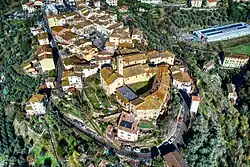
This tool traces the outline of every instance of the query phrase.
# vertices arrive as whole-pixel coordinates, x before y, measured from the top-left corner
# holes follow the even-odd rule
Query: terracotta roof
[[[159,57],[165,58],[166,57],[171,57],[175,55],[171,52],[167,50],[163,52],[159,52],[155,50],[153,51],[147,52],[147,55],[148,59],[151,59]]]
[[[108,40],[105,44],[105,47],[115,47],[115,42],[108,42]]]
[[[133,44],[131,43],[123,42],[125,43],[119,43],[119,47],[122,48],[133,48]]]
[[[29,102],[34,102],[32,103],[38,102],[42,102],[42,101],[44,97],[44,95],[40,94],[35,94],[34,96],[33,94],[29,100]]]
[[[36,50],[36,54],[38,55],[43,53],[47,53],[45,52],[50,53],[52,52],[52,49],[47,45],[38,45]]]
[[[51,28],[52,32],[53,33],[57,34],[61,32],[62,31],[69,31],[69,28],[61,26],[56,26]]]
[[[74,12],[70,12],[62,14],[66,17],[76,16],[78,14]]]
[[[118,27],[122,27],[123,25],[123,23],[121,22],[116,22],[116,23],[109,26],[108,29],[111,30],[112,30]]]
[[[78,40],[74,42],[74,45],[79,46],[88,42],[89,42],[93,43],[88,39],[80,38],[82,39],[78,39]]]
[[[79,23],[73,26],[77,29],[81,29],[91,25],[93,25],[93,23],[92,22],[88,20],[84,20],[84,21]]]
[[[63,61],[66,66],[71,65],[82,65],[87,63],[87,61],[79,58],[77,55],[74,55],[63,59]]]
[[[188,167],[188,165],[179,153],[180,152],[175,151],[173,152],[171,152],[163,156],[163,158],[166,162],[166,165],[172,167]]]
[[[147,58],[145,54],[146,53],[131,53],[133,54],[128,54],[123,57],[123,61],[127,63],[132,62],[143,60],[147,60]]]
[[[225,57],[233,58],[238,59],[249,59],[249,56],[242,54],[237,54],[229,53],[225,53]]]
[[[69,71],[64,71],[62,75],[62,79],[64,79],[70,76],[74,76],[81,77],[81,74],[79,74],[75,72],[72,70],[67,70]]]
[[[146,76],[147,72],[148,67],[149,68],[148,64],[143,64],[145,65],[139,65],[129,66],[124,68],[123,71],[124,78],[126,78],[139,75],[141,74],[145,74]]]
[[[179,72],[172,74],[173,79],[177,81],[185,83],[190,82],[191,82],[191,79],[189,75],[187,74],[189,73],[182,72]]]
[[[154,98],[150,95],[148,96],[144,98],[143,97],[143,102],[136,105],[136,110],[153,110],[160,109],[161,105],[161,103],[159,102]]]
[[[69,41],[70,40],[74,39],[78,37],[78,35],[73,33],[69,31],[67,31],[60,35],[60,37],[61,37],[65,40]]]
[[[192,101],[200,101],[200,96],[192,96]]]
[[[137,29],[132,30],[132,35],[143,35],[143,31],[141,31],[141,30],[137,28]]]
[[[207,1],[211,3],[212,2],[216,2],[218,0],[209,0]]]
[[[44,33],[39,33],[37,36],[38,40],[47,39],[48,39],[48,35],[45,31]]]
[[[103,68],[100,70],[101,77],[103,78],[107,85],[110,85],[111,84],[116,80],[121,77],[122,77],[119,73],[115,72],[110,68],[105,68],[107,67]]]
[[[52,53],[48,54],[46,54],[48,53],[44,54],[38,57],[39,62],[40,61],[46,59],[52,59],[53,61],[53,57]]]

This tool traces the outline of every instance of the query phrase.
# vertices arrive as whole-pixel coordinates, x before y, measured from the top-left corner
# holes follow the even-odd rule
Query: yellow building
[[[159,52],[155,50],[153,51],[147,52],[147,57],[150,63],[153,64],[157,65],[158,64],[162,63],[166,63],[170,65],[174,65],[174,63],[175,55],[171,52],[167,50],[163,52]]]
[[[100,70],[100,75],[101,85],[102,87],[105,91],[108,96],[109,96],[114,93],[115,93],[115,92],[117,88],[122,86],[123,84],[123,76],[118,73],[114,71],[110,68],[105,67]]]
[[[132,110],[137,117],[141,120],[147,120],[156,119],[161,113],[162,107],[167,104],[168,97],[168,93],[170,86],[171,80],[170,82],[170,77],[167,66],[160,66],[155,70],[156,74],[155,76],[153,85],[149,93],[145,94],[131,102],[132,106]]]
[[[45,54],[43,55],[38,57],[38,60],[41,66],[43,72],[53,70],[55,69],[55,67],[52,54]]]
[[[146,64],[142,65],[137,65],[125,67],[123,70],[124,83],[127,84],[131,84],[139,82],[148,81],[152,76],[152,74],[148,73],[149,68],[150,67]]]
[[[222,66],[228,68],[240,68],[247,64],[249,59],[249,56],[240,54],[225,53],[222,58],[221,63]]]
[[[147,60],[147,57],[145,53],[140,53],[141,52],[137,53],[132,53],[124,55],[123,60],[124,67],[133,65],[138,64],[145,64]]]

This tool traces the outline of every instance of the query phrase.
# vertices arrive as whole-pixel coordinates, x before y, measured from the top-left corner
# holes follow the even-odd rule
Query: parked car
[[[128,151],[132,151],[132,147],[130,145],[126,145],[125,144],[124,149]]]
[[[173,143],[176,138],[177,137],[172,136],[168,141],[170,144]]]
[[[142,153],[149,153],[150,151],[150,149],[146,148],[144,148],[139,151]]]
[[[140,152],[140,148],[138,147],[134,147],[133,150],[133,152],[135,152],[139,153]]]

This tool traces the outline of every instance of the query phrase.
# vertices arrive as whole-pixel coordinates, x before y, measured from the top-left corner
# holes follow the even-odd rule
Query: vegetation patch
[[[95,95],[95,92],[93,88],[90,87],[86,89],[86,94],[89,99],[95,108],[99,108],[100,104],[99,105],[99,101]]]
[[[224,51],[230,52],[236,54],[244,54],[250,56],[250,42],[248,43],[246,43],[232,47],[224,49],[226,50]]]
[[[149,129],[155,127],[150,123],[139,123],[138,126],[143,129]]]

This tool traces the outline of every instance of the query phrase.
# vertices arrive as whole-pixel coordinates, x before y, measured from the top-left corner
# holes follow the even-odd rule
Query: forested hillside
[[[136,22],[131,22],[132,26],[141,27],[148,39],[148,49],[157,49],[159,50],[170,49],[174,50],[178,58],[182,59],[187,63],[190,75],[197,79],[197,84],[201,100],[197,115],[191,124],[191,128],[189,129],[184,137],[185,146],[181,148],[189,165],[193,167],[214,167],[221,166],[225,167],[238,166],[245,167],[250,166],[250,137],[249,133],[250,81],[250,72],[245,73],[245,79],[239,91],[239,106],[234,107],[228,100],[226,90],[224,90],[226,82],[224,80],[230,81],[232,76],[237,74],[235,70],[225,71],[219,68],[217,51],[219,51],[218,46],[216,46],[217,50],[213,48],[214,46],[195,43],[178,42],[172,35],[183,33],[182,29],[193,27],[199,28],[239,21],[249,21],[249,4],[243,5],[235,4],[228,9],[224,8],[213,11],[205,11],[193,10],[181,11],[173,9],[171,10],[162,8],[152,10],[152,12],[142,15],[142,17],[136,17]],[[215,69],[209,73],[202,71],[202,62],[213,60],[217,63]]]
[[[26,60],[33,56],[33,51],[31,48],[31,41],[32,43],[31,35],[29,29],[32,23],[32,20],[20,21],[13,20],[11,21],[7,21],[4,16],[2,11],[1,13],[0,28],[0,49],[1,57],[0,73],[4,78],[2,83],[0,83],[0,123],[1,121],[0,129],[0,161],[8,160],[6,164],[17,166],[23,166],[26,162],[26,157],[29,149],[25,146],[24,141],[21,136],[16,136],[15,131],[13,124],[14,119],[22,113],[22,105],[27,99],[38,87],[41,79],[40,77],[34,78],[23,74],[20,65]],[[8,5],[7,3],[3,3],[3,5]]]

